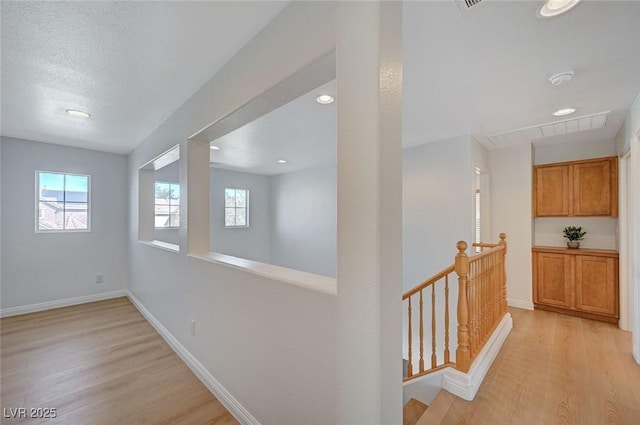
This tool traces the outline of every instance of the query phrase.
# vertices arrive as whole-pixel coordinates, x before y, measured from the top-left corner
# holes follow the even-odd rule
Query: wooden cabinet
[[[588,160],[540,165],[533,168],[533,198],[534,217],[587,216],[607,216],[616,217],[618,200],[617,187],[617,157],[608,157]]]
[[[532,251],[533,255],[533,294],[534,304],[536,308],[564,313],[613,323],[617,323],[619,316],[618,267],[618,252],[609,250],[573,249],[555,247],[534,247]]]

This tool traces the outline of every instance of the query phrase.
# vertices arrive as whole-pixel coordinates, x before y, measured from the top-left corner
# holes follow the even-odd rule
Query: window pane
[[[237,208],[236,211],[236,226],[246,226],[246,209],[242,208]]]
[[[45,202],[40,201],[39,204],[39,213],[38,230],[59,230],[63,229],[62,225],[63,221],[63,208],[59,207],[57,203]]]
[[[235,190],[233,189],[225,189],[225,207],[234,207],[235,205]]]
[[[155,194],[156,200],[160,199],[164,199],[165,200],[169,198],[170,194],[170,185],[167,183],[162,183],[156,182],[155,185]]]
[[[179,212],[174,212],[170,215],[169,220],[169,226],[172,227],[179,227],[180,223],[179,216]]]
[[[84,203],[67,202],[65,203],[64,226],[65,229],[74,230],[84,230],[88,228],[87,211],[88,204]]]
[[[235,213],[235,209],[233,208],[225,208],[225,226],[235,226],[236,224]]]
[[[246,207],[246,190],[236,190],[236,207],[240,207],[242,208]]]
[[[64,195],[64,174],[51,173],[39,172],[39,200],[59,201],[62,202]]]
[[[173,184],[171,185],[172,195],[172,199],[179,200],[180,198],[180,185],[178,184]]]

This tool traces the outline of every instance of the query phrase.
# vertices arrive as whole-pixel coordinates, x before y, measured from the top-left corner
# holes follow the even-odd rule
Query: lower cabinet
[[[536,308],[579,316],[613,323],[617,323],[619,315],[618,266],[618,252],[609,250],[573,249],[555,247],[534,247],[532,251],[533,257],[533,294],[534,304]]]

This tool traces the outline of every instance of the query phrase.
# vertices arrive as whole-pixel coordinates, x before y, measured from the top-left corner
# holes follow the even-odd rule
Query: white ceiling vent
[[[568,134],[583,131],[603,128],[606,124],[610,111],[553,122],[490,135],[486,136],[495,147],[510,146],[542,138]]]
[[[464,2],[468,8],[473,6],[481,2],[483,0],[464,0]]]
[[[472,7],[476,5],[482,1],[483,0],[455,0],[455,1],[461,11]]]

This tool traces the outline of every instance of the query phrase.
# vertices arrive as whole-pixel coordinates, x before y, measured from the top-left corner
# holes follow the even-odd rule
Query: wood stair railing
[[[474,360],[506,313],[506,275],[505,258],[507,249],[506,234],[501,233],[499,244],[472,244],[483,251],[470,257],[466,255],[467,243],[463,241],[457,243],[458,253],[455,258],[455,264],[447,268],[408,291],[403,296],[407,328],[405,344],[406,359],[405,382],[446,367],[451,366],[466,373]],[[453,297],[457,297],[456,317],[457,321],[457,347],[455,351],[455,360],[451,359],[450,339],[451,323],[451,306]],[[425,338],[425,326],[430,330],[430,347]],[[429,364],[425,366],[425,348],[429,349]],[[454,272],[457,277],[458,285],[452,285]],[[425,303],[425,297],[429,297],[431,302]],[[458,293],[450,297],[451,290]],[[418,353],[417,362],[413,353]]]

